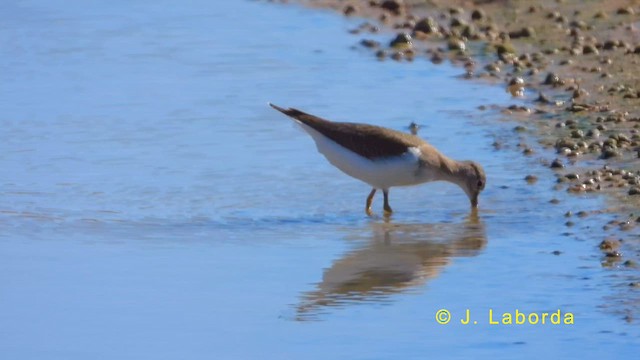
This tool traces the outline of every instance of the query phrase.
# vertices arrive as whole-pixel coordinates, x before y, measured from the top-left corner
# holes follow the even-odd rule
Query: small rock
[[[463,27],[467,25],[467,23],[462,19],[456,16],[455,16],[451,18],[450,25],[452,28],[457,27]]]
[[[401,48],[406,48],[411,47],[412,43],[412,39],[410,35],[406,33],[399,33],[390,43],[391,48],[392,47]]]
[[[426,17],[428,18],[424,18],[417,22],[414,28],[414,32],[419,31],[423,33],[428,34],[438,33],[439,31],[438,26],[434,19],[430,17]]]
[[[564,165],[560,159],[556,158],[551,164],[550,167],[553,168],[564,168],[565,165]]]
[[[618,249],[620,246],[620,242],[619,240],[611,239],[605,239],[599,244],[599,248],[604,251],[612,251]]]
[[[622,254],[619,252],[615,250],[614,250],[606,253],[605,256],[609,258],[618,258],[622,257]]]
[[[605,41],[602,48],[605,50],[613,50],[619,46],[619,41],[615,40],[609,40]]]
[[[511,54],[515,54],[516,52],[514,46],[509,43],[505,43],[503,44],[499,44],[494,47],[496,47],[496,51],[498,55]]]
[[[575,99],[588,96],[589,94],[587,91],[581,88],[574,90],[573,95],[572,93],[572,98]]]
[[[444,59],[443,55],[439,52],[436,52],[431,56],[430,61],[435,64],[439,64],[443,62],[444,60]]]
[[[524,80],[520,77],[516,77],[511,79],[507,88],[507,90],[512,96],[516,97],[520,97],[524,96],[524,86],[525,88]]]
[[[597,129],[590,129],[589,131],[588,129],[586,136],[592,138],[598,138],[600,135],[600,131]]]
[[[559,86],[564,84],[564,81],[560,79],[560,77],[559,76],[555,74],[550,72],[546,77],[543,83],[545,85]]]
[[[400,61],[402,58],[403,57],[401,52],[397,51],[391,55],[391,59],[395,60],[396,61]]]
[[[620,152],[615,149],[610,147],[607,147],[603,149],[601,156],[602,159],[607,159],[616,157],[620,156]]]
[[[465,25],[463,29],[461,33],[461,34],[464,38],[471,39],[479,39],[480,35],[478,33],[476,29],[473,25]]]
[[[607,17],[606,13],[604,11],[600,10],[601,11],[596,12],[593,17],[597,19],[602,19]]]
[[[541,92],[539,92],[538,98],[535,100],[533,101],[546,104],[550,104],[551,102],[546,95],[545,95]]]
[[[497,64],[493,63],[489,63],[484,67],[485,69],[486,70],[492,73],[496,73],[500,72],[501,69],[500,68]]]
[[[640,195],[640,187],[633,186],[628,192],[628,195],[632,196],[635,195]]]
[[[531,27],[526,27],[517,31],[509,32],[509,37],[513,39],[534,37],[535,35],[535,30]]]
[[[350,4],[344,7],[343,14],[347,16],[349,16],[354,14],[357,12],[357,8],[353,5]]]
[[[591,45],[585,45],[582,50],[582,53],[585,54],[599,54],[599,52],[595,46]]]
[[[394,14],[395,15],[399,15],[402,11],[403,4],[402,1],[398,0],[384,0],[380,5],[381,8],[390,12]]]
[[[368,39],[364,39],[360,41],[360,43],[361,45],[368,48],[378,48],[380,45],[381,44],[377,41]]]
[[[621,7],[616,10],[616,14],[621,15],[631,15],[635,13],[634,9],[631,7]]]
[[[460,7],[452,7],[448,9],[450,15],[460,15],[464,13],[464,9]]]
[[[478,21],[486,18],[486,16],[485,12],[481,9],[474,9],[471,15],[471,19],[474,21]]]
[[[466,49],[466,45],[464,41],[458,38],[453,37],[449,39],[447,43],[449,51],[450,50],[465,51]]]

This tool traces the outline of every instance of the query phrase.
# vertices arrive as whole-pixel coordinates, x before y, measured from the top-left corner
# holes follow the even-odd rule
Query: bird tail
[[[273,108],[294,119],[298,122],[316,128],[325,126],[325,125],[331,121],[315,116],[294,108],[288,108],[286,109],[270,103],[268,104]]]
[[[295,119],[300,120],[301,117],[306,117],[313,116],[297,109],[291,108],[286,109],[271,103],[269,103],[270,106],[286,115]]]

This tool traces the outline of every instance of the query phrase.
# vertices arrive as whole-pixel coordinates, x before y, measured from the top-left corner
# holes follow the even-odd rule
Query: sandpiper
[[[376,190],[381,189],[384,195],[384,212],[388,215],[393,212],[389,204],[389,188],[396,186],[409,186],[434,181],[447,181],[458,185],[467,195],[473,208],[477,207],[479,193],[484,189],[486,180],[485,173],[480,165],[472,161],[456,161],[445,156],[434,147],[417,136],[377,126],[365,124],[329,121],[293,108],[285,109],[270,103],[271,107],[294,119],[315,141],[318,151],[324,155],[330,163],[345,173],[370,185],[372,189],[366,200],[365,212],[372,216],[371,206]]]

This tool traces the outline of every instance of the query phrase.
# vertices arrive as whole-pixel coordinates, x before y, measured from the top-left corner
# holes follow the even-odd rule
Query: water
[[[0,355],[5,359],[288,358],[418,359],[435,352],[451,358],[496,356],[540,358],[546,356],[587,357],[634,354],[640,338],[638,327],[624,322],[608,307],[617,303],[620,290],[610,285],[613,274],[601,268],[586,220],[568,234],[561,214],[568,209],[599,209],[599,198],[576,199],[553,191],[546,169],[512,151],[496,152],[491,145],[496,134],[510,134],[511,124],[496,121],[496,113],[476,111],[477,105],[509,102],[503,90],[457,80],[461,70],[417,60],[414,64],[379,63],[364,51],[350,49],[358,40],[345,32],[360,22],[298,7],[246,1],[192,1],[179,4],[169,1],[30,1],[0,4],[0,322]],[[438,184],[391,190],[391,203],[396,212],[389,221],[380,216],[381,198],[375,200],[373,219],[363,215],[368,187],[337,172],[316,152],[311,139],[280,114],[267,107],[267,102],[298,107],[331,119],[370,122],[402,130],[413,120],[422,125],[421,134],[451,157],[478,160],[489,174],[478,217],[469,214],[467,197],[455,186]],[[573,312],[574,326],[488,326],[486,313],[494,311]],[[455,316],[449,325],[437,325],[434,313],[444,307]],[[458,322],[469,308],[480,324],[464,326]],[[532,187],[521,179],[530,172],[544,179]],[[553,196],[562,200],[559,205],[548,204]]]

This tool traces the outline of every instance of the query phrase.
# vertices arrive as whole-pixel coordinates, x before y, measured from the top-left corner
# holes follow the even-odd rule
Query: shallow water
[[[640,331],[606,309],[617,290],[609,285],[611,275],[601,267],[592,242],[568,233],[561,215],[567,208],[598,209],[599,198],[576,199],[554,191],[547,170],[513,152],[496,152],[491,145],[496,134],[509,134],[512,125],[496,121],[496,114],[476,110],[477,105],[509,102],[503,90],[458,80],[461,70],[420,61],[411,64],[379,63],[364,51],[350,49],[358,40],[345,32],[360,21],[298,7],[245,1],[219,2],[196,0],[181,5],[168,1],[33,1],[0,4],[0,237],[0,354],[6,359],[167,358],[303,358],[404,359],[423,358],[435,350],[444,357],[465,358],[503,354],[507,358],[576,357],[629,356],[637,349]],[[267,102],[304,109],[334,120],[371,122],[404,131],[411,120],[423,125],[419,133],[451,157],[482,162],[489,177],[478,216],[469,213],[466,196],[452,185],[436,184],[391,190],[393,218],[365,217],[363,209],[368,187],[336,171],[317,153],[311,139],[280,114],[267,107]],[[486,315],[491,308],[498,312],[574,312],[575,325],[489,326]],[[449,325],[437,325],[434,313],[444,307],[455,315]],[[479,325],[459,324],[466,308],[477,314]],[[521,178],[530,173],[541,176],[536,186],[527,185]],[[548,203],[554,196],[562,201],[558,206]],[[380,214],[381,198],[373,206]]]

